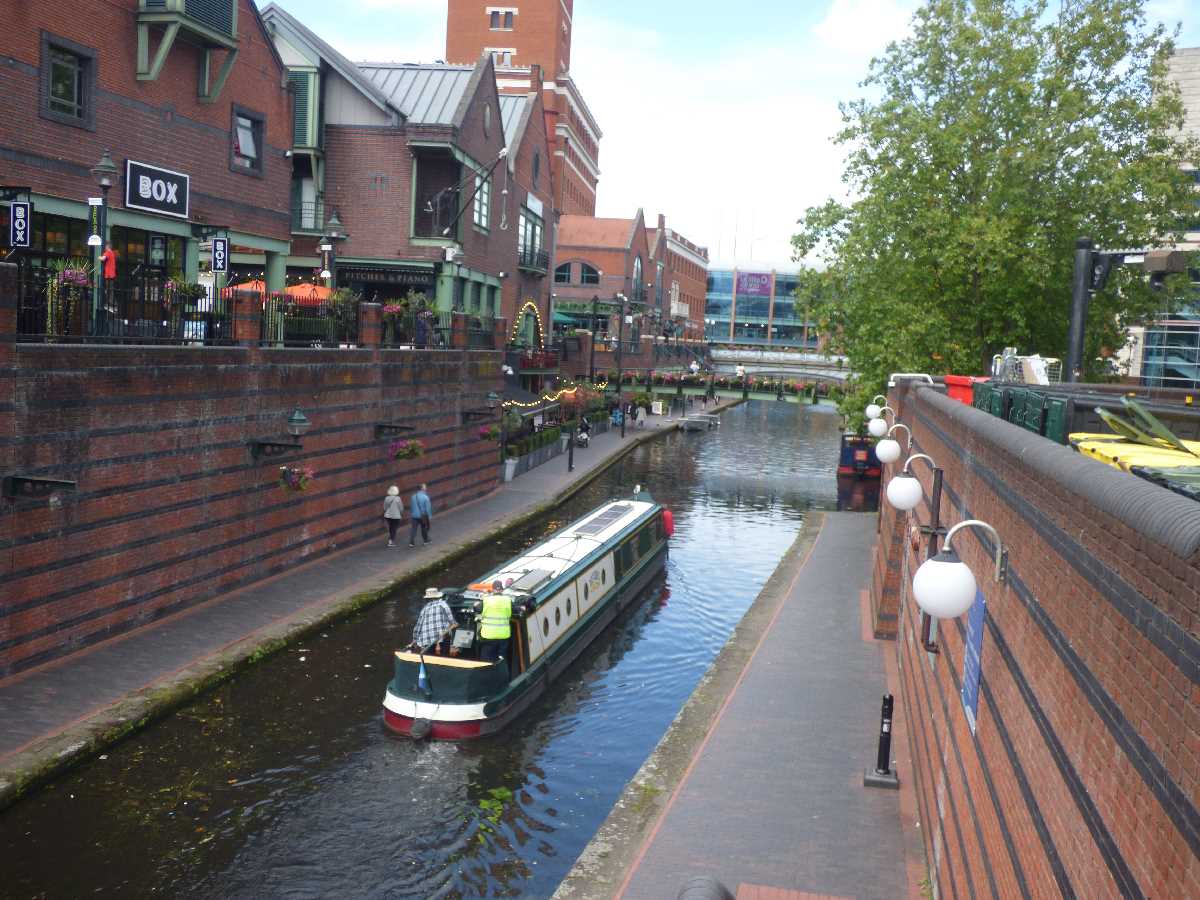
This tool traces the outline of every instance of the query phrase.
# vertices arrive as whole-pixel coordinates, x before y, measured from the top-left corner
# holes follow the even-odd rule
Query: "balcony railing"
[[[519,268],[545,275],[549,268],[549,255],[547,251],[531,247],[523,247],[519,249],[518,262]]]
[[[519,374],[524,373],[540,373],[556,371],[559,366],[559,353],[555,350],[538,350],[534,351],[520,350],[511,350],[506,353],[505,362]]]
[[[294,202],[291,211],[291,232],[296,233],[310,233],[321,234],[324,229],[324,212],[323,201]]]

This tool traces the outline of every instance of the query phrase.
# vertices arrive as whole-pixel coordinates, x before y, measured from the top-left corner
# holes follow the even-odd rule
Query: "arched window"
[[[539,182],[541,163],[540,152],[535,152],[532,163],[532,183],[535,188],[539,187]]]
[[[633,270],[633,280],[632,289],[633,299],[640,300],[643,294],[644,287],[643,280],[643,264],[642,259],[639,254],[635,259]]]
[[[571,280],[571,263],[565,263],[555,268],[554,282],[560,284],[569,284]]]
[[[581,283],[587,285],[598,285],[600,272],[586,263],[581,263]]]

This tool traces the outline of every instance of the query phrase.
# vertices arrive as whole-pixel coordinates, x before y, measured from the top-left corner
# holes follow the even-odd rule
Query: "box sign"
[[[737,295],[741,297],[748,296],[771,297],[771,273],[737,272]]]
[[[971,733],[976,734],[979,687],[981,672],[981,658],[983,637],[986,619],[986,601],[982,592],[977,589],[975,600],[969,613],[966,639],[963,652],[963,670],[960,695]]]
[[[30,248],[31,212],[31,204],[27,202],[12,202],[10,209],[10,246],[14,248]]]
[[[228,239],[224,238],[214,238],[211,245],[212,271],[215,272],[224,273],[228,271]]]
[[[127,159],[125,194],[125,207],[187,219],[189,214],[190,177],[181,173],[163,169]]]

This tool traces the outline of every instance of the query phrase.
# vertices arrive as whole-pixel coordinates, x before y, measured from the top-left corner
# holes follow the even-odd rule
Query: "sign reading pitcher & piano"
[[[186,219],[189,215],[190,176],[127,159],[125,185],[125,207]]]

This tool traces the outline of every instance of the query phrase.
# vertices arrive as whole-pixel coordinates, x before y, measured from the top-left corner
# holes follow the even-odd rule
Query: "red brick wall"
[[[880,542],[872,591],[875,608],[899,607],[900,700],[908,717],[915,784],[927,853],[941,891],[955,896],[1072,894],[1081,897],[1200,897],[1200,759],[1200,506],[925,388],[900,386],[888,401],[914,433],[914,448],[931,455],[946,472],[941,518],[948,525],[969,517],[986,520],[998,530],[1010,556],[1008,583],[995,585],[990,578],[990,549],[973,530],[955,537],[955,547],[972,569],[987,600],[977,732],[971,735],[960,700],[966,618],[939,623],[940,654],[931,657],[919,648],[920,615],[911,597],[910,578],[919,562],[906,540]],[[931,475],[921,462],[913,465],[929,495]],[[929,521],[928,508],[918,508],[919,520]],[[889,600],[889,581],[899,589]]]
[[[557,217],[555,213],[552,192],[552,169],[550,151],[546,136],[540,92],[532,92],[529,97],[533,107],[529,112],[529,119],[520,145],[517,149],[510,193],[510,222],[515,222],[525,198],[531,193],[543,203],[543,249],[550,255],[551,267],[544,276],[522,271],[516,264],[519,236],[516,223],[509,227],[514,236],[512,265],[508,270],[509,276],[503,283],[501,291],[502,307],[501,316],[512,322],[516,322],[515,313],[527,301],[533,301],[541,311],[546,327],[550,329],[550,322],[546,320],[549,310],[549,296],[551,291]],[[535,154],[539,159],[539,178],[535,188],[533,179],[533,166]]]
[[[27,345],[0,342],[0,365],[11,352],[15,375],[0,386],[0,427],[15,438],[0,445],[2,472],[77,480],[79,489],[55,506],[0,501],[0,581],[4,586],[0,618],[0,678],[136,627],[336,548],[380,539],[380,502],[388,486],[396,483],[407,497],[421,480],[428,483],[437,514],[490,491],[498,484],[494,448],[477,437],[478,423],[461,424],[461,410],[482,407],[488,390],[502,390],[499,353],[444,351],[306,350]],[[285,418],[299,406],[313,423],[300,452],[255,462],[246,447],[249,439],[286,439]],[[389,439],[375,437],[374,425],[382,420],[408,423],[427,448],[423,458],[396,462],[387,455]],[[315,468],[315,485],[306,493],[286,493],[277,486],[278,467],[285,462]]]
[[[567,17],[563,14],[562,0],[525,0],[521,2],[503,3],[480,0],[449,0],[448,7],[446,61],[452,63],[474,63],[487,48],[516,48],[511,62],[518,66],[540,65],[552,79],[558,71],[570,68],[570,33],[564,34],[561,27]],[[491,30],[488,6],[513,7],[517,9],[512,30]]]
[[[241,0],[238,15],[240,55],[216,103],[200,103],[196,94],[201,51],[181,38],[173,46],[160,77],[153,82],[136,80],[136,0],[105,2],[94,0],[55,4],[0,0],[0,21],[4,21],[4,55],[0,60],[0,142],[2,182],[32,186],[34,191],[80,201],[98,192],[90,169],[107,149],[123,171],[126,157],[191,175],[191,217],[282,240],[289,238],[290,161],[282,155],[291,144],[291,103],[283,72],[248,0]],[[94,132],[39,117],[40,35],[43,30],[97,51],[97,112]],[[230,170],[230,133],[234,103],[264,115],[266,140],[263,178]],[[123,179],[109,194],[113,207],[123,206]],[[157,48],[157,37],[152,30],[151,53]],[[218,66],[224,57],[214,54]]]

